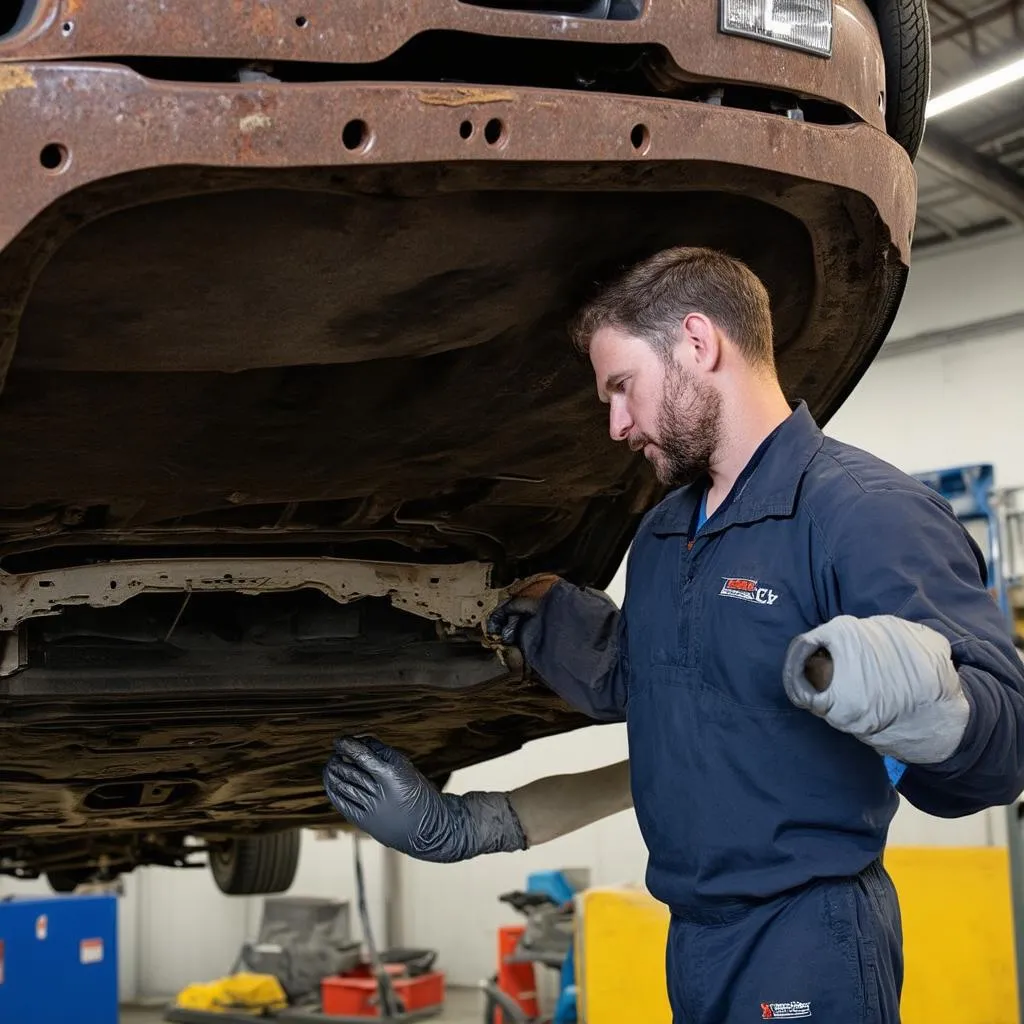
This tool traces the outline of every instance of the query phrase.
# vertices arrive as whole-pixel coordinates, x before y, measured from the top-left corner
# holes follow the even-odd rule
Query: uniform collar
[[[770,517],[787,517],[793,514],[800,482],[811,460],[823,444],[824,436],[813,420],[805,402],[801,401],[786,420],[767,437],[744,469],[722,507],[710,518],[701,532],[705,534],[714,533],[736,524],[753,522]],[[651,530],[658,535],[689,534],[694,521],[694,514],[707,485],[706,479],[683,488],[670,495],[652,519]]]

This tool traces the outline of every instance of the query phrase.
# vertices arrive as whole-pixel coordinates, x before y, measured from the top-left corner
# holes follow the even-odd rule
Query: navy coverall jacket
[[[525,658],[552,688],[576,708],[602,721],[627,721],[634,805],[649,852],[648,888],[679,915],[770,898],[818,878],[856,875],[880,856],[898,800],[879,754],[787,700],[780,673],[790,639],[843,613],[861,617],[887,613],[930,626],[948,638],[970,707],[969,726],[959,749],[945,763],[907,768],[898,790],[915,805],[935,815],[951,817],[1014,801],[1024,786],[1024,673],[1007,625],[985,586],[983,556],[943,498],[876,457],[822,435],[803,403],[759,448],[726,501],[691,539],[703,483],[675,491],[645,517],[631,547],[622,613],[605,595],[560,581],[547,595]]]

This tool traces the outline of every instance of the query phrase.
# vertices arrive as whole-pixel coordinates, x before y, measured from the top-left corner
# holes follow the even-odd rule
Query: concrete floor
[[[445,1013],[429,1020],[438,1024],[482,1024],[483,1014],[483,1003],[481,993],[472,989],[449,989],[447,996]],[[163,1008],[123,1008],[119,1024],[161,1024],[163,1020]]]

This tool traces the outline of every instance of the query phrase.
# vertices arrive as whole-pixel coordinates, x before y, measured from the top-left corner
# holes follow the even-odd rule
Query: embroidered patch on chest
[[[720,596],[735,598],[741,600],[766,605],[774,605],[779,596],[771,588],[760,585],[758,580],[747,578],[723,578],[723,585],[720,591]]]

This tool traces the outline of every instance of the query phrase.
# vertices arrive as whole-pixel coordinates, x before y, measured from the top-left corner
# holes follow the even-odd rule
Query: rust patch
[[[265,114],[257,112],[248,115],[240,119],[239,124],[240,131],[245,134],[249,134],[261,128],[270,128],[273,123],[271,118]]]
[[[3,102],[4,94],[15,89],[26,88],[34,88],[36,84],[35,79],[32,74],[27,68],[18,65],[0,66],[0,103]]]
[[[515,100],[515,94],[508,90],[501,90],[481,88],[465,87],[455,88],[421,90],[416,93],[416,97],[420,102],[428,104],[454,107],[477,104],[500,102],[510,102]]]

